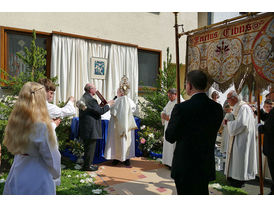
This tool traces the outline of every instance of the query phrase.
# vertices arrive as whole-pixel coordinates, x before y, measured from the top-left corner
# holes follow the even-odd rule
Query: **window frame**
[[[162,69],[162,50],[159,50],[147,48],[141,47],[137,47],[138,52],[140,50],[141,50],[149,52],[159,53],[159,67],[157,71],[158,74],[160,74],[159,68],[160,69]],[[143,94],[145,93],[144,88],[148,88],[151,91],[155,91],[156,89],[155,87],[145,86],[139,86],[138,84],[138,94],[142,95]]]
[[[33,31],[33,30],[24,29],[18,28],[8,27],[0,26],[1,34],[0,44],[1,48],[1,54],[0,52],[1,57],[0,62],[1,62],[0,67],[5,71],[7,71],[8,67],[8,53],[9,55],[8,46],[8,33],[12,33],[22,35],[28,35],[26,36],[32,35]],[[46,75],[49,79],[50,75],[51,53],[52,35],[52,33],[43,32],[39,31],[36,31],[36,35],[39,37],[42,37],[47,38],[46,49],[47,53],[46,62]],[[1,79],[7,79],[7,76],[2,73],[1,74]]]

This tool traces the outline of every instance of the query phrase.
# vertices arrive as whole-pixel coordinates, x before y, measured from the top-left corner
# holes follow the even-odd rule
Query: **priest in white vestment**
[[[168,124],[173,108],[177,102],[177,90],[174,88],[168,90],[168,95],[169,101],[161,113],[162,124],[164,125],[164,134]],[[166,165],[170,167],[172,166],[173,153],[176,145],[176,143],[172,144],[167,141],[166,140],[164,136],[163,145],[162,160],[162,164]],[[185,101],[184,100],[180,95],[181,102]]]
[[[128,81],[126,77],[123,77],[117,92],[117,98],[115,101],[114,105],[110,108],[110,112],[111,116],[108,127],[108,133],[106,147],[105,145],[104,157],[109,160],[111,159],[113,160],[112,165],[116,165],[123,161],[126,166],[130,166],[130,158],[135,157],[135,131],[134,131],[137,127],[133,114],[136,108],[135,104],[127,95],[129,89],[129,85],[127,81]]]
[[[257,174],[256,146],[256,135],[255,120],[253,112],[250,106],[246,103],[242,101],[235,91],[228,92],[227,98],[230,105],[233,106],[233,114],[236,120],[227,122],[227,126],[230,137],[227,154],[226,163],[225,174],[231,178],[231,186],[241,187],[244,183],[244,181],[255,179],[255,175]]]

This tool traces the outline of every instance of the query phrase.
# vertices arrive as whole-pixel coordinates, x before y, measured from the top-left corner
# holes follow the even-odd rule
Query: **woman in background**
[[[5,130],[5,134],[3,144],[7,147],[8,151],[15,155],[13,163],[6,181],[3,194],[24,195],[24,194],[33,195],[53,195],[57,193],[53,179],[59,178],[61,174],[60,162],[61,156],[58,150],[57,140],[55,132],[52,127],[46,104],[46,92],[44,86],[35,82],[27,82],[22,88],[19,94],[19,97],[10,116]]]

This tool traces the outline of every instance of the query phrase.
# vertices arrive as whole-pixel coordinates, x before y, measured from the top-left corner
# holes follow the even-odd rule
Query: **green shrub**
[[[168,90],[171,88],[176,88],[176,65],[171,63],[172,56],[169,52],[169,48],[167,48],[167,60],[164,64],[163,70],[159,69],[159,74],[156,81],[155,90],[153,90],[147,87],[144,87],[144,93],[143,98],[146,100],[143,102],[139,101],[140,106],[142,114],[141,121],[141,125],[146,125],[149,130],[152,129],[154,134],[156,139],[153,142],[151,137],[150,139],[149,137],[148,144],[152,143],[154,145],[140,145],[140,147],[155,148],[155,145],[158,145],[160,148],[162,144],[157,143],[159,142],[158,133],[160,137],[164,137],[164,127],[161,120],[161,113],[169,100],[167,94]],[[138,135],[142,137],[147,135],[143,134],[143,132],[147,132],[141,130]],[[155,149],[159,151],[159,148]],[[183,93],[185,91],[182,91],[182,95]]]
[[[139,148],[143,153],[144,154],[148,154],[149,151],[152,151],[156,153],[162,153],[162,149],[163,143],[161,133],[159,130],[143,125],[138,132],[139,138]]]

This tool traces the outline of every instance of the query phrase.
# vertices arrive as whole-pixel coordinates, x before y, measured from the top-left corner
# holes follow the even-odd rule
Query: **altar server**
[[[174,88],[168,90],[168,95],[169,101],[161,113],[162,124],[164,125],[164,131],[166,130],[171,114],[172,111],[174,106],[177,102],[177,90]],[[162,164],[166,165],[170,167],[171,167],[172,163],[173,154],[175,147],[176,144],[172,144],[167,141],[166,140],[164,136],[163,145],[163,149]],[[180,98],[182,103],[184,100],[181,96]]]
[[[69,116],[75,115],[76,111],[75,107],[74,106],[74,101],[75,101],[74,97],[71,96],[65,106],[61,108],[51,103],[53,101],[54,93],[56,88],[55,86],[50,79],[44,78],[46,79],[41,79],[40,78],[39,83],[45,86],[47,97],[47,106],[49,113],[50,117],[54,120],[58,118],[63,118]]]

